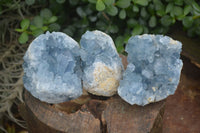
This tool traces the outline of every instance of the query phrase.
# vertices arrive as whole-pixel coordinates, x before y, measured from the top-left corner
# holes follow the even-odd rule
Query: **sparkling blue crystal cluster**
[[[120,80],[122,76],[123,66],[120,58],[118,54],[113,41],[111,37],[104,33],[96,30],[97,31],[91,31],[93,32],[88,31],[84,34],[82,36],[80,43],[82,51],[82,55],[81,56],[82,60],[83,78],[82,76],[83,84],[83,88],[87,90],[89,92],[95,95],[106,96],[110,96],[114,95],[117,91],[118,86],[119,84],[119,80]]]
[[[123,80],[120,81],[120,85],[118,89],[118,93],[121,97],[123,99],[129,103],[133,105],[134,104],[141,105],[145,105],[149,103],[159,101],[166,98],[168,96],[174,94],[175,91],[179,82],[180,75],[182,67],[182,61],[179,59],[182,45],[179,41],[174,40],[169,37],[160,35],[150,35],[144,34],[146,35],[132,37],[130,38],[126,47],[126,51],[128,54],[128,65],[126,70],[123,74]]]
[[[43,34],[36,38],[30,45],[24,57],[24,62],[23,66],[24,70],[24,75],[23,79],[25,88],[34,96],[42,101],[50,103],[58,103],[67,101],[79,97],[82,93],[81,79],[80,56],[80,48],[77,42],[65,34],[60,32],[55,32],[51,33],[47,32],[46,34]]]

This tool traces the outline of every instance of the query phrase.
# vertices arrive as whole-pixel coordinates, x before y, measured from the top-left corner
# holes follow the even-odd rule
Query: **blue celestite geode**
[[[144,105],[164,99],[168,96],[174,94],[175,91],[179,82],[180,75],[183,63],[180,59],[180,55],[182,44],[178,41],[173,40],[169,37],[160,35],[149,35],[145,34],[140,36],[140,35],[130,38],[126,47],[126,50],[128,54],[127,61],[128,59],[128,65],[126,70],[123,75],[123,80],[120,81],[120,85],[118,89],[118,94],[126,101],[131,104]]]
[[[88,31],[84,34],[82,36],[80,41],[81,49],[81,56],[82,62],[83,76],[82,81],[83,79],[83,88],[89,92],[95,95],[104,96],[110,96],[114,95],[117,91],[117,88],[119,84],[119,80],[121,79],[123,68],[121,60],[117,52],[113,41],[111,37],[108,35],[100,31],[95,30],[97,31]]]
[[[55,32],[51,33],[47,32],[46,34],[43,34],[36,38],[30,45],[24,57],[24,62],[23,66],[24,70],[24,75],[23,79],[25,88],[34,96],[42,101],[50,103],[58,103],[67,101],[79,97],[82,93],[81,77],[80,60],[80,48],[77,42],[70,37],[63,33],[59,32]]]

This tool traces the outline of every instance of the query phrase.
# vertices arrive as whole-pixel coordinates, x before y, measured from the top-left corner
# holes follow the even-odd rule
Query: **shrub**
[[[123,52],[125,43],[131,35],[135,35],[147,33],[158,34],[166,34],[170,28],[172,26],[178,23],[182,24],[183,29],[187,31],[188,36],[192,37],[196,36],[200,36],[200,9],[199,2],[192,0],[67,0],[69,1],[61,0],[40,0],[49,3],[46,8],[41,10],[33,19],[25,19],[21,21],[21,29],[15,29],[23,34],[19,38],[19,43],[26,43],[29,34],[32,35],[37,36],[47,30],[54,31],[61,31],[71,36],[77,40],[79,40],[81,35],[87,30],[92,30],[96,29],[101,30],[109,34],[114,38],[117,48],[118,52]],[[27,5],[34,5],[34,0],[26,0]]]

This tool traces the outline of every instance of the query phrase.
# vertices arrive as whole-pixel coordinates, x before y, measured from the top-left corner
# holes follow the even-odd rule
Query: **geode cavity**
[[[83,34],[81,39],[80,42],[82,52],[81,56],[82,60],[83,78],[82,77],[83,83],[83,88],[87,90],[89,92],[95,95],[104,96],[110,96],[114,95],[117,91],[117,88],[119,84],[119,80],[121,79],[123,68],[121,60],[117,52],[113,41],[111,37],[108,35],[100,31],[95,30],[97,31],[88,31],[84,34]]]
[[[24,57],[24,62],[23,66],[24,70],[24,75],[23,79],[25,88],[34,96],[42,101],[50,103],[58,103],[67,101],[79,97],[82,93],[81,79],[80,58],[79,52],[80,50],[78,43],[70,37],[63,33],[59,32],[55,32],[51,33],[47,32],[46,34],[43,34],[36,38],[30,45]]]
[[[180,55],[182,44],[178,41],[176,41],[169,37],[160,35],[149,35],[145,34],[140,36],[140,35],[130,38],[126,47],[126,51],[128,54],[128,65],[126,70],[123,76],[123,80],[120,81],[120,85],[118,89],[118,94],[126,101],[131,104],[144,105],[164,99],[168,96],[174,94],[175,91],[179,82],[180,75],[183,63],[180,59]]]

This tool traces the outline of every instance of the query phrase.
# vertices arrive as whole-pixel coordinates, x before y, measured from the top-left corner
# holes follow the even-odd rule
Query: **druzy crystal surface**
[[[24,62],[23,66],[24,70],[24,75],[23,79],[25,88],[34,96],[42,101],[50,103],[58,103],[67,101],[79,97],[82,93],[81,79],[80,58],[79,52],[80,48],[77,42],[70,37],[63,33],[59,32],[55,32],[51,33],[48,32],[39,36],[31,43],[24,57]]]
[[[125,50],[128,54],[127,61],[128,59],[128,65],[126,70],[123,75],[123,80],[120,81],[120,85],[118,89],[118,94],[126,101],[131,104],[144,105],[164,99],[168,96],[174,94],[175,91],[179,82],[180,75],[182,67],[182,61],[179,59],[182,45],[179,41],[176,41],[171,38],[167,36],[157,35],[150,35],[144,34],[144,35],[132,37],[129,40]]]
[[[88,31],[84,34],[83,34],[81,39],[80,42],[82,52],[81,52],[83,75],[83,88],[87,90],[89,92],[95,95],[104,96],[110,96],[114,95],[117,91],[117,88],[119,84],[119,80],[121,79],[123,68],[121,60],[116,50],[115,46],[111,37],[104,33],[96,30],[97,31]]]

